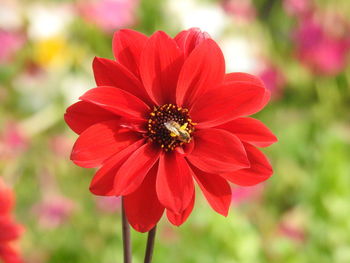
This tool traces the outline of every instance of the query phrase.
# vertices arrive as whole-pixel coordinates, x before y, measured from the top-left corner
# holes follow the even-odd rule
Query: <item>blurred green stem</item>
[[[153,252],[154,248],[154,244],[156,232],[156,225],[155,227],[151,229],[148,233],[147,245],[146,250],[145,256],[144,263],[151,263],[152,259]]]
[[[269,17],[274,4],[275,4],[276,0],[266,0],[263,4],[261,8],[260,15],[262,19],[267,19]]]
[[[131,249],[130,234],[130,227],[125,213],[124,202],[123,197],[122,200],[122,227],[123,245],[124,259],[124,263],[131,263],[132,261]]]

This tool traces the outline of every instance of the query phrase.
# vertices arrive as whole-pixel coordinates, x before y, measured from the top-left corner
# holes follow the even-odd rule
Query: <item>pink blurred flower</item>
[[[28,148],[29,142],[24,133],[20,128],[18,124],[14,122],[10,121],[11,122],[6,123],[3,131],[0,135],[0,157],[5,159],[15,157],[26,150]]]
[[[258,73],[258,75],[260,78],[271,92],[273,100],[274,99],[278,99],[282,96],[283,92],[284,85],[286,84],[285,78],[283,74],[279,69],[279,68],[274,65],[271,63],[265,63],[265,64],[262,68]]]
[[[68,137],[67,139],[67,136],[62,135],[58,135],[51,138],[49,143],[52,151],[56,156],[60,157],[65,158],[69,157],[71,151],[71,147],[72,143]]]
[[[333,34],[320,22],[322,18],[319,19],[314,15],[301,20],[299,25],[294,34],[296,45],[296,50],[297,56],[301,62],[315,73],[317,74],[331,76],[338,74],[346,67],[350,48],[350,39],[348,35],[340,35]],[[341,26],[335,24],[334,28]]]
[[[277,231],[279,235],[283,236],[297,243],[302,243],[306,240],[305,225],[305,211],[300,210],[300,209],[295,208],[286,212],[282,217],[282,218],[277,227]]]
[[[104,212],[111,213],[118,211],[120,211],[121,205],[121,200],[119,197],[109,196],[96,196],[96,205],[98,209]]]
[[[23,36],[19,33],[17,33],[9,31],[5,31],[0,29],[0,64],[4,64],[10,61],[18,50],[24,45],[25,40]]]
[[[245,187],[238,186],[232,187],[232,205],[233,205],[237,206],[250,201],[255,200],[259,200],[261,197],[263,192],[264,186],[263,184],[253,186]]]
[[[78,10],[82,17],[87,21],[97,26],[104,31],[108,33],[115,31],[116,29],[131,26],[136,21],[135,17],[136,9],[139,3],[139,0],[101,0],[99,1],[89,0],[87,1],[81,1],[78,5]]]
[[[59,195],[52,195],[54,196],[49,196],[45,198],[40,202],[33,207],[33,211],[38,218],[38,223],[42,228],[51,229],[56,228],[65,223],[71,216],[75,209],[75,203],[71,200],[63,196]]]
[[[289,223],[282,223],[279,227],[279,231],[281,235],[286,237],[296,242],[303,242],[305,239],[305,234],[303,230],[296,226],[288,224]]]
[[[286,12],[290,15],[297,16],[301,16],[309,14],[311,11],[312,13],[313,5],[314,5],[312,0],[284,0],[283,2],[283,6]]]
[[[162,242],[163,242],[167,244],[173,244],[179,242],[180,239],[179,232],[174,229],[174,227],[168,225],[164,225],[160,230],[160,234],[159,232]]]
[[[249,22],[255,19],[256,17],[256,10],[251,0],[224,0],[223,5],[223,7],[226,13],[243,22]]]

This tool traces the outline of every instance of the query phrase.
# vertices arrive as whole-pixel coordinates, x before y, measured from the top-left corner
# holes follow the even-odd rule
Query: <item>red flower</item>
[[[240,185],[254,185],[271,177],[272,169],[267,159],[256,147],[266,147],[277,141],[276,137],[258,120],[246,117],[259,111],[266,105],[270,95],[260,80],[253,76],[243,73],[225,74],[225,63],[223,55],[217,44],[206,34],[195,28],[181,32],[173,39],[160,30],[149,37],[131,30],[121,30],[115,33],[113,41],[113,50],[116,60],[95,58],[93,66],[97,87],[86,92],[79,101],[68,108],[64,118],[71,129],[80,135],[73,148],[71,158],[74,163],[82,167],[100,167],[92,181],[90,189],[95,195],[123,196],[128,220],[137,231],[147,232],[159,221],[165,209],[169,221],[175,225],[181,225],[191,213],[195,201],[194,181],[196,181],[212,208],[219,213],[226,216],[231,202],[231,189],[227,181]]]
[[[14,246],[13,242],[17,240],[23,231],[23,227],[16,223],[12,217],[11,213],[14,203],[14,197],[12,192],[7,186],[6,188],[0,177],[0,261],[6,263],[18,263],[22,262],[20,255],[17,250]]]

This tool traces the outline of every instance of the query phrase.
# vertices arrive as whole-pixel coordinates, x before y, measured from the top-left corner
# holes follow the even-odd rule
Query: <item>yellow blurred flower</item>
[[[34,43],[34,59],[42,68],[47,69],[56,69],[69,66],[73,63],[81,62],[86,55],[85,49],[73,44],[68,43],[64,37],[58,36],[42,39]]]
[[[40,40],[36,42],[34,47],[35,51],[35,55],[34,58],[39,65],[46,69],[49,68],[57,68],[61,67],[65,65],[70,56],[70,49],[66,42],[64,38],[57,36],[58,37],[53,37],[45,39]]]

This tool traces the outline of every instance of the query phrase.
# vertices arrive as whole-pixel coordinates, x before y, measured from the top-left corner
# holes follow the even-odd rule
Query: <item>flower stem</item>
[[[147,245],[146,250],[144,261],[144,263],[151,263],[152,259],[153,252],[154,248],[154,244],[156,232],[156,225],[155,227],[151,229],[148,233]]]
[[[130,227],[125,213],[124,202],[124,201],[122,197],[122,227],[123,245],[124,259],[124,263],[131,263],[132,261],[131,251],[130,232]]]

